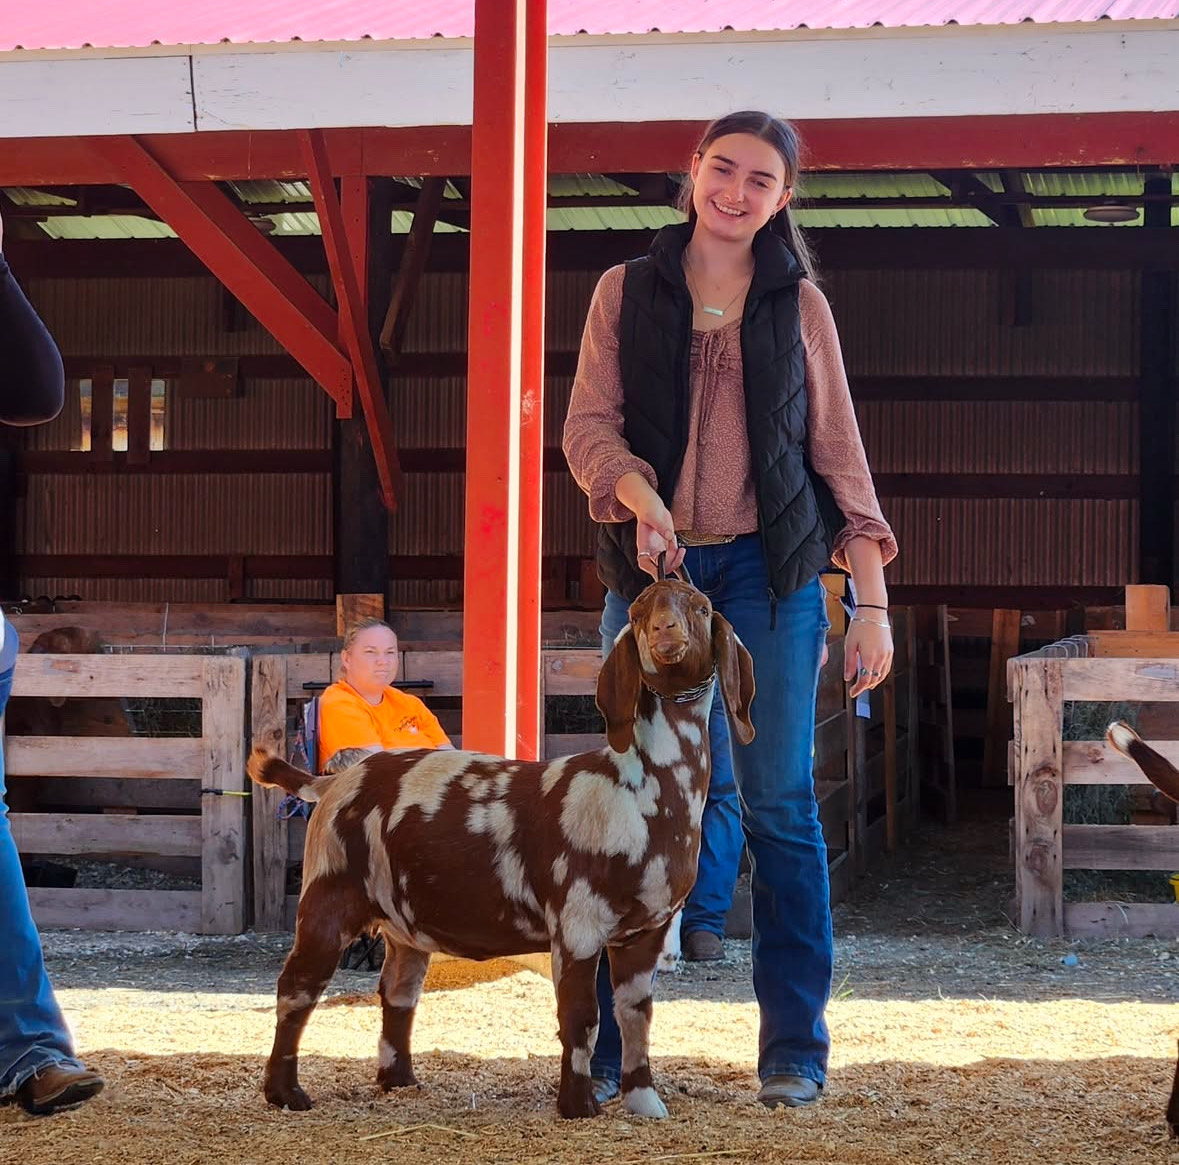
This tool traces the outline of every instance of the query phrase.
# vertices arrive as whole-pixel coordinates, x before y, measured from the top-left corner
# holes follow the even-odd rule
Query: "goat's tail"
[[[304,801],[318,801],[324,785],[332,783],[330,778],[315,778],[262,748],[255,748],[248,759],[246,770],[250,778],[259,785],[278,788]]]

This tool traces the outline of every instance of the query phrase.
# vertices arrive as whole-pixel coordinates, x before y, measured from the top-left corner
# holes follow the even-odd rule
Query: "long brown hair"
[[[793,124],[764,112],[747,110],[726,114],[709,124],[695,150],[693,155],[703,155],[715,140],[730,134],[748,134],[768,143],[778,152],[785,166],[787,187],[797,187],[801,164],[801,139]],[[817,283],[816,264],[804,237],[790,213],[788,203],[769,221],[769,229],[783,239],[795,256],[807,277]],[[678,201],[678,208],[688,216],[689,221],[696,220],[692,201],[694,188],[690,172],[685,174]]]

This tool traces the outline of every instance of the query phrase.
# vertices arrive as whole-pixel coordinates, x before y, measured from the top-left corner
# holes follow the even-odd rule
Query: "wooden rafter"
[[[1000,196],[984,183],[973,172],[959,171],[930,170],[931,176],[950,191],[952,200],[955,204],[968,206],[978,210],[998,225],[1010,225],[1007,221],[1006,209]]]
[[[339,329],[350,355],[386,507],[390,512],[396,509],[400,473],[391,419],[386,405],[361,290],[361,279],[348,244],[346,226],[332,176],[322,130],[301,130],[299,136],[323,236],[325,250],[338,301]]]
[[[418,287],[428,259],[435,226],[443,200],[447,178],[431,178],[424,180],[414,212],[414,217],[393,285],[389,304],[380,336],[380,345],[387,367],[392,369],[400,355],[408,319],[416,298]]]
[[[335,343],[335,314],[297,270],[271,245],[212,182],[176,181],[135,137],[94,139],[93,148],[103,156],[217,277],[281,343],[336,402],[339,416],[350,415],[352,370],[347,359]]]

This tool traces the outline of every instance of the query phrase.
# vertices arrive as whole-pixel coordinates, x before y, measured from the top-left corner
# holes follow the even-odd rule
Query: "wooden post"
[[[389,585],[389,515],[385,507],[368,427],[361,416],[336,421],[334,437],[333,509],[335,588],[338,593],[387,593]],[[349,230],[349,247],[357,256],[357,268],[366,277],[369,329],[379,335],[389,290],[389,275],[392,265],[392,237],[390,232],[392,189],[388,179],[358,180],[348,179],[341,184],[341,208],[347,223],[355,223],[357,216],[363,213],[367,227],[367,247],[362,249],[359,232]]]
[[[361,620],[367,618],[385,619],[385,596],[381,592],[372,594],[336,594],[336,635],[343,638],[349,628]]]
[[[1168,586],[1139,584],[1127,586],[1125,596],[1126,618],[1126,631],[1170,631],[1170,591]]]
[[[202,875],[201,932],[208,934],[240,934],[245,927],[245,826],[244,797],[244,771],[245,649],[234,649],[230,655],[205,658],[203,669],[202,738],[206,766],[202,778]]]
[[[1007,699],[1006,670],[1008,660],[1019,653],[1022,611],[995,609],[992,616],[992,637],[990,650],[983,763],[983,784],[987,787],[999,787],[1007,784],[1006,763],[1007,743],[1010,738],[1010,705]]]
[[[277,818],[277,808],[283,796],[282,790],[251,785],[251,820],[253,887],[253,926],[258,933],[284,930],[285,888],[288,841],[287,821]],[[281,756],[286,754],[286,714],[287,656],[279,654],[257,654],[251,659],[251,738],[253,746],[267,748]]]
[[[919,704],[916,611],[912,606],[906,609],[906,626],[908,669],[908,701],[906,727],[907,733],[907,783],[908,826],[910,830],[916,829],[920,819],[921,784],[919,735],[920,729],[920,708]]]
[[[1017,739],[1015,787],[1016,895],[1020,930],[1039,937],[1054,937],[1064,934],[1063,908],[1062,817],[1063,785],[1062,758],[1063,710],[1062,662],[1058,659],[1037,657],[1020,662],[1015,679]]]

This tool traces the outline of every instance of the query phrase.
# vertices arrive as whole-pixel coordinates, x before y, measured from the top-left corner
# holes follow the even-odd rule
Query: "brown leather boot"
[[[698,930],[685,935],[682,942],[682,955],[685,960],[695,962],[721,961],[725,959],[724,943],[720,936],[708,931]]]
[[[104,1086],[104,1080],[99,1074],[85,1068],[58,1063],[50,1065],[28,1079],[15,1093],[15,1099],[32,1115],[44,1115],[81,1104],[98,1094]]]

